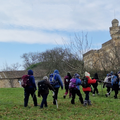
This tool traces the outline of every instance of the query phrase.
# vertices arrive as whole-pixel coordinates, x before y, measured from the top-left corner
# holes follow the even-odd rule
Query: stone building
[[[102,70],[105,68],[105,69],[108,68],[110,69],[111,68],[111,64],[116,64],[115,66],[117,67],[118,66],[117,63],[120,62],[118,58],[116,60],[115,58],[117,56],[119,48],[120,48],[120,30],[119,21],[117,19],[113,19],[112,22],[112,27],[109,28],[110,32],[111,38],[110,40],[102,44],[102,45],[101,49],[95,50],[91,50],[86,53],[83,55],[84,63],[85,67],[88,68],[98,68]],[[114,58],[115,60],[117,62],[112,63],[113,61]],[[116,53],[116,56],[115,55]]]
[[[13,87],[11,88],[16,87],[21,87],[20,83],[18,82],[21,81],[21,77],[26,74],[27,74],[27,71],[25,70],[23,71],[4,71],[0,72],[0,88],[9,88]],[[46,72],[43,70],[33,70],[36,84],[37,84],[39,80],[41,80],[44,75],[46,75]]]

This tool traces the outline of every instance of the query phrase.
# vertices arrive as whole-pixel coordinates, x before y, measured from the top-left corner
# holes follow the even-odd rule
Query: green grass
[[[52,92],[49,93],[47,101],[48,101],[48,108],[39,109],[39,105],[38,107],[34,107],[33,102],[31,96],[30,96],[29,100],[28,107],[25,108],[23,105],[24,103],[24,92],[23,88],[0,88],[0,119],[3,120],[58,120],[56,119],[63,120],[119,120],[120,118],[120,94],[118,94],[118,99],[114,99],[113,96],[114,96],[114,92],[111,93],[110,97],[105,98],[106,88],[102,89],[101,90],[101,86],[99,84],[99,88],[100,96],[96,95],[93,97],[91,92],[90,94],[90,99],[93,105],[84,107],[79,101],[78,96],[76,96],[75,103],[76,104],[72,105],[68,96],[67,96],[65,100],[63,97],[65,90],[63,90],[59,89],[58,100],[58,110],[55,104],[54,106],[52,103]],[[37,96],[38,104],[40,105],[42,98],[38,98]],[[81,87],[81,91],[83,98],[85,98],[85,94],[83,92]],[[37,95],[37,90],[36,93]]]

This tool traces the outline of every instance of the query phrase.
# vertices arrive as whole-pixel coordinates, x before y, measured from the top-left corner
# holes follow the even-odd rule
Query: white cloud
[[[1,33],[6,34],[6,36],[0,36],[0,41],[4,40],[7,41],[11,41],[28,42],[28,39],[30,39],[30,43],[35,43],[35,42],[39,43],[43,42],[46,43],[56,38],[59,42],[61,37],[56,33],[50,34],[45,32],[46,30],[49,31],[56,31],[54,30],[71,32],[80,31],[88,31],[105,30],[109,30],[107,29],[111,26],[111,22],[113,18],[114,20],[114,11],[115,9],[116,17],[119,21],[120,19],[120,15],[119,17],[120,11],[120,6],[119,8],[120,1],[118,0],[114,1],[114,0],[105,1],[95,0],[83,0],[85,1],[77,0],[50,0],[52,1],[46,0],[4,0],[0,0],[0,23]],[[30,30],[20,31],[18,29],[19,27],[26,28],[24,27],[29,27],[34,29],[39,28],[37,29],[45,30],[44,31],[40,33],[37,31],[28,31]],[[12,36],[13,33],[16,33],[16,35]],[[9,29],[8,28],[12,30],[6,30],[4,29]],[[43,40],[44,38],[44,41],[40,41]]]
[[[78,2],[78,0],[74,3],[74,0],[72,0],[64,2],[63,0],[56,2],[54,0],[50,2],[49,3],[49,0],[42,1],[44,0],[34,0],[34,3],[32,0],[28,0],[24,2],[23,0],[5,0],[9,2],[2,2],[1,6],[0,4],[0,9],[1,13],[9,19],[0,20],[4,23],[9,24],[13,24],[17,25],[26,26],[39,27],[45,29],[59,29],[63,30],[65,29],[67,30],[78,29],[82,30],[87,29],[93,30],[97,28],[98,29],[106,29],[106,27],[102,26],[101,26],[104,19],[104,24],[105,23],[109,22],[105,20],[107,17],[114,16],[114,15],[111,15],[113,9],[113,14],[114,14],[114,10],[115,8],[117,13],[120,9],[118,5],[113,5],[116,3],[112,1],[114,0],[106,1],[101,1],[91,0],[91,2],[88,2],[87,0],[83,2]]]
[[[35,43],[42,44],[63,44],[62,37],[57,34],[53,34],[41,32],[39,31],[40,32],[27,31],[23,30],[25,31],[17,30],[0,30],[0,35],[1,33],[0,38],[0,42],[12,42],[10,41],[15,42],[26,43],[31,44]],[[67,41],[67,37],[65,36],[64,35],[64,40]]]

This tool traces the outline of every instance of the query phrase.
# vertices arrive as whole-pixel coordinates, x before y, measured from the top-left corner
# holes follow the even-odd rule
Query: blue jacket
[[[62,90],[63,88],[63,84],[60,74],[59,76],[59,71],[58,70],[54,70],[54,73],[52,74],[56,74],[56,79],[58,80],[58,84],[55,85],[54,88],[59,88],[61,85]]]
[[[80,90],[81,80],[78,78],[76,78],[76,85],[78,90]]]
[[[28,70],[28,75],[30,75],[29,80],[31,84],[32,85],[28,87],[30,88],[34,88],[36,91],[37,89],[34,76],[33,75],[33,71],[32,70]]]

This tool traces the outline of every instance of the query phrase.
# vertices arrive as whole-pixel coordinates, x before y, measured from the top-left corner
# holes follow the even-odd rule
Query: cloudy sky
[[[109,32],[109,27],[111,27],[111,21],[115,18],[120,21],[120,0],[0,0],[0,68],[1,70],[6,63],[10,66],[11,64],[18,63],[22,65],[23,61],[21,57],[24,53],[35,52],[42,52],[46,50],[51,49],[59,45],[63,45],[63,39],[67,42],[70,38],[70,36],[74,36],[75,33],[81,34],[82,32],[88,36],[88,41],[92,41],[92,48],[97,49],[101,47],[101,44],[111,39]]]

